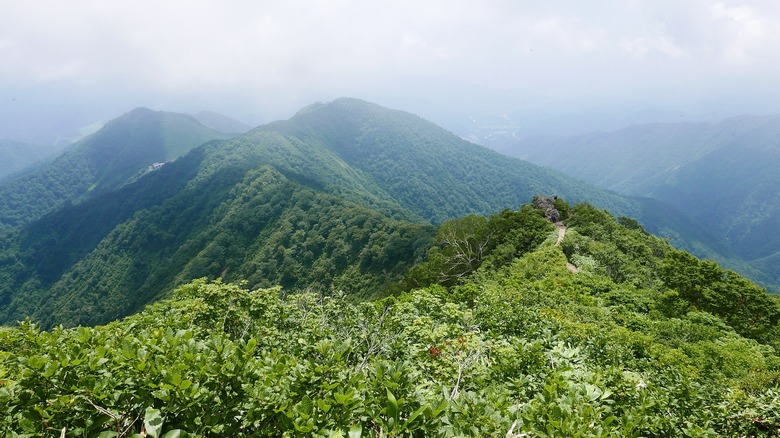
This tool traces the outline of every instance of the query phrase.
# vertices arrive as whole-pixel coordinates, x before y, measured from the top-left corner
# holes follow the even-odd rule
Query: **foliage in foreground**
[[[555,245],[556,233],[540,229],[548,238],[534,250],[521,251],[508,263],[484,263],[472,273],[448,287],[436,284],[373,302],[354,303],[342,295],[286,294],[279,288],[248,290],[241,285],[200,280],[179,288],[172,299],[151,305],[142,313],[102,327],[42,331],[30,322],[0,332],[0,428],[8,436],[120,436],[137,433],[203,436],[619,436],[628,437],[709,436],[776,436],[780,431],[779,359],[776,353],[774,302],[750,325],[743,320],[765,297],[750,287],[728,289],[731,297],[744,302],[732,312],[718,295],[732,275],[724,271],[710,279],[703,275],[688,283],[674,283],[672,273],[712,271],[707,263],[680,257],[668,245],[622,219],[621,225],[588,205],[572,208],[572,227],[560,247]],[[575,274],[566,269],[567,261],[579,267]]]

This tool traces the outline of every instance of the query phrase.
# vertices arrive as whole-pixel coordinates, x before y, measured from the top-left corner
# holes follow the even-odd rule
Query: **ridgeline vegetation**
[[[646,233],[635,220],[613,216],[588,204],[560,204],[567,209],[565,237],[558,243],[559,231],[532,205],[486,217],[470,216],[442,223],[428,247],[428,256],[408,271],[396,292],[383,298],[356,301],[338,289],[290,292],[281,287],[247,289],[244,283],[198,280],[177,288],[169,298],[147,306],[142,312],[103,326],[43,330],[30,320],[0,331],[0,429],[8,436],[129,436],[142,432],[148,436],[465,436],[554,437],[776,436],[780,431],[779,405],[778,306],[764,291],[738,275],[671,247],[666,241]]]

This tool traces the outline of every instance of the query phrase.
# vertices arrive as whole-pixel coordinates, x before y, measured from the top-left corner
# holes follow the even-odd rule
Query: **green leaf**
[[[49,362],[46,358],[38,356],[31,356],[28,361],[28,365],[32,368],[38,370],[45,368],[43,367]]]
[[[388,388],[387,393],[387,408],[388,422],[389,430],[393,430],[398,425],[399,421],[399,406],[397,400]]]
[[[306,433],[311,432],[314,428],[314,421],[310,418],[305,419],[301,418],[297,418],[293,423],[295,430],[299,432]]]
[[[329,404],[323,400],[318,399],[317,402],[319,409],[326,413],[331,409],[331,405]]]
[[[52,360],[45,366],[45,370],[43,374],[44,378],[48,378],[55,374],[55,373],[59,368],[59,362],[55,360]]]
[[[346,394],[334,393],[333,394],[334,398],[336,402],[342,405],[346,405],[352,402],[354,396],[354,392],[351,388]]]
[[[248,357],[253,355],[256,349],[257,345],[257,340],[254,338],[252,338],[248,340],[244,350],[245,355]]]
[[[158,438],[162,431],[163,419],[160,410],[156,409],[150,407],[145,410],[144,421],[144,426],[148,437]]]
[[[307,395],[296,405],[295,409],[299,414],[302,418],[307,419],[311,416],[313,409],[313,403],[310,397]]]
[[[425,405],[423,405],[414,412],[408,417],[404,423],[404,428],[405,428],[413,423],[415,419],[426,411],[429,407]]]
[[[348,438],[361,438],[362,434],[362,425],[358,424],[356,424],[351,427],[348,433]]]

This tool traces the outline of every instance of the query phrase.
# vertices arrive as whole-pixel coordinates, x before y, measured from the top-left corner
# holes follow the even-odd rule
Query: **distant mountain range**
[[[179,284],[201,277],[249,280],[252,286],[281,285],[290,290],[318,289],[337,290],[360,296],[389,293],[406,269],[422,257],[435,232],[435,224],[472,213],[486,215],[526,203],[537,194],[557,194],[572,202],[587,201],[618,214],[635,217],[650,231],[671,237],[675,244],[729,263],[758,278],[762,274],[743,265],[716,240],[672,208],[651,199],[631,198],[600,189],[559,173],[480,147],[414,115],[347,98],[305,107],[289,120],[264,125],[234,137],[222,134],[185,115],[136,109],[105,125],[101,130],[66,149],[58,158],[0,186],[0,221],[4,228],[0,241],[0,322],[11,322],[30,315],[46,324],[99,324],[134,312]]]
[[[569,137],[543,137],[507,140],[494,145],[502,152],[553,168],[596,185],[628,194],[654,198],[673,206],[712,234],[718,236],[738,257],[767,274],[766,281],[780,283],[780,199],[780,126],[780,116],[741,116],[714,123],[686,123],[638,125],[612,132],[598,133]]]

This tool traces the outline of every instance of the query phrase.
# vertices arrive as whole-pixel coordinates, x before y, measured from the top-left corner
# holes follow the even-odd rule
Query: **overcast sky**
[[[633,101],[638,110],[647,105],[691,106],[702,100],[720,102],[722,114],[780,112],[780,2],[775,0],[727,1],[682,0],[558,1],[445,0],[219,1],[203,0],[171,1],[3,0],[0,11],[0,138],[81,125],[106,117],[114,117],[137,106],[187,112],[213,109],[253,125],[289,116],[300,106],[345,95],[364,98],[437,118],[437,112],[461,111],[460,105],[496,103],[496,108],[520,99],[530,103],[573,100],[580,102]]]

